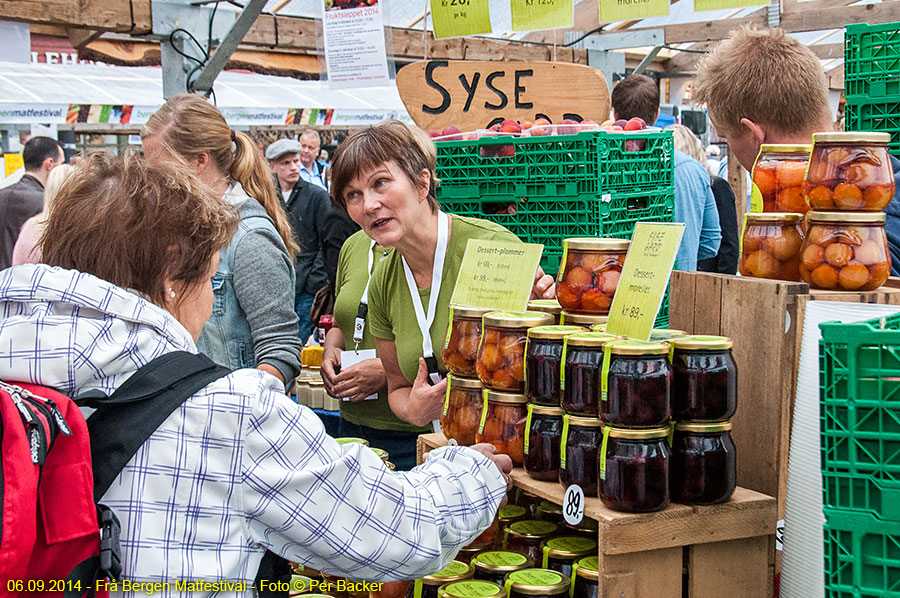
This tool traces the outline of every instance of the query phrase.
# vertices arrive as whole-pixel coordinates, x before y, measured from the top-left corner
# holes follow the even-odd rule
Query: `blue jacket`
[[[891,159],[896,186],[896,189],[894,197],[889,205],[885,207],[884,211],[886,215],[885,229],[892,261],[891,272],[891,276],[900,276],[900,160],[892,156]]]
[[[722,238],[718,213],[711,187],[711,180],[708,171],[698,162],[686,154],[675,150],[674,181],[674,221],[684,223],[685,229],[677,255],[675,269],[683,271],[697,271],[697,260],[716,256]]]

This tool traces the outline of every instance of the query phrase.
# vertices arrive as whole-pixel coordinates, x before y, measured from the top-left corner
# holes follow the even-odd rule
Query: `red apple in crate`
[[[447,126],[442,130],[441,136],[444,137],[443,141],[457,141],[462,140],[461,132],[457,127],[453,126]]]
[[[516,121],[508,119],[504,120],[500,126],[500,132],[505,133],[517,134],[521,133],[522,129],[520,124]]]

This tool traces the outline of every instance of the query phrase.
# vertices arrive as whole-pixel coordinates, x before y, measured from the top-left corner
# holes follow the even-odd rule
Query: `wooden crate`
[[[740,487],[730,501],[720,505],[697,507],[675,504],[660,512],[645,514],[620,513],[606,508],[598,498],[587,498],[584,516],[599,521],[600,598],[720,598],[726,587],[729,598],[763,598],[771,595],[771,572],[774,556],[774,537],[776,517],[776,503],[774,498]],[[520,467],[512,475],[515,485],[557,504],[562,504],[564,489],[560,484],[533,480]],[[429,450],[447,444],[444,436],[438,433],[419,436],[418,445],[419,463]]]

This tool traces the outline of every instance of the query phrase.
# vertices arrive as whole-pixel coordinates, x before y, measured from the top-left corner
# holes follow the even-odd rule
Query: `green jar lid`
[[[502,520],[512,519],[524,516],[527,511],[523,506],[509,504],[499,509],[498,513],[498,517]]]
[[[497,550],[491,550],[477,554],[472,560],[472,564],[476,570],[483,571],[490,573],[507,573],[525,568],[533,567],[534,563],[530,557],[515,551]]]
[[[445,568],[438,572],[430,575],[424,576],[422,579],[423,584],[431,586],[436,586],[456,581],[461,581],[472,577],[474,570],[471,566],[461,561],[453,560]]]
[[[570,580],[566,575],[550,569],[539,569],[535,568],[516,571],[507,575],[507,587],[521,594],[547,596],[569,591]]]
[[[537,520],[526,520],[513,523],[507,528],[509,534],[514,534],[523,538],[534,539],[542,539],[556,532],[559,527],[554,523],[549,521]]]
[[[441,586],[438,591],[439,598],[505,598],[506,594],[503,588],[497,584],[492,582],[479,580],[469,580],[448,583]]]
[[[368,446],[369,442],[363,438],[351,437],[343,437],[334,439],[341,445],[356,443],[364,444],[364,445]]]
[[[539,504],[538,509],[538,514],[543,513],[558,515],[562,516],[562,508],[561,506],[546,500],[544,500]]]
[[[576,562],[576,576],[585,578],[589,580],[597,581],[599,576],[599,565],[598,556],[594,555],[583,558]]]
[[[597,542],[593,540],[579,536],[563,536],[546,540],[541,544],[549,550],[548,555],[551,557],[573,560],[586,556],[593,552],[597,551]]]

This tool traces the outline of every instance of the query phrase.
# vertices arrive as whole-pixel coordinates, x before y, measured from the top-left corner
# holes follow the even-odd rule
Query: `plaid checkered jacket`
[[[313,568],[359,580],[381,581],[415,578],[440,569],[489,525],[505,492],[504,480],[491,462],[471,449],[455,447],[436,450],[425,464],[408,473],[391,473],[378,456],[361,445],[338,446],[311,411],[285,398],[278,381],[259,370],[239,370],[199,391],[168,418],[135,455],[102,499],[121,519],[124,576],[132,580],[171,583],[164,596],[199,595],[177,590],[175,580],[252,581],[265,548]],[[74,397],[92,389],[111,393],[142,365],[162,354],[176,350],[197,351],[188,333],[171,315],[132,292],[79,272],[32,264],[0,271],[0,379],[47,385]]]

